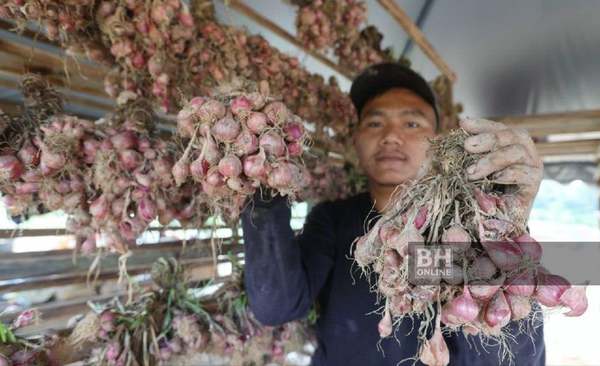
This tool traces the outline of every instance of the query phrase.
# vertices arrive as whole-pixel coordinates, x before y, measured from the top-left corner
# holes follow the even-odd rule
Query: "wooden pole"
[[[453,83],[455,82],[457,78],[455,72],[451,69],[428,41],[423,33],[419,28],[403,10],[401,7],[396,4],[394,0],[378,0],[381,5],[395,18],[400,25],[409,35],[413,40],[446,77]]]

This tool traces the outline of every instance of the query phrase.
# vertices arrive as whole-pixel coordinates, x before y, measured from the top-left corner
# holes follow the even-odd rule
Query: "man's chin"
[[[411,175],[391,172],[387,172],[374,179],[376,183],[382,186],[395,186],[400,185],[406,183],[412,179],[416,175],[414,174]]]

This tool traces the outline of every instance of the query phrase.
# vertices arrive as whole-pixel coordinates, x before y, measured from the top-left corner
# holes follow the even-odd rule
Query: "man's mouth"
[[[384,153],[379,153],[375,155],[375,160],[378,162],[387,162],[387,161],[391,162],[404,161],[408,160],[408,158],[406,154],[399,152],[386,152]]]

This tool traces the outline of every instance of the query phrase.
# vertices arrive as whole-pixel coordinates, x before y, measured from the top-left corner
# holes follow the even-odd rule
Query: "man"
[[[265,324],[274,325],[305,317],[314,302],[318,301],[320,312],[316,328],[318,345],[311,364],[320,366],[340,366],[393,365],[417,355],[416,323],[406,320],[396,327],[394,336],[383,339],[378,350],[379,335],[377,328],[380,316],[372,313],[376,308],[376,294],[370,291],[369,281],[353,266],[350,249],[355,238],[365,233],[365,223],[371,218],[384,208],[391,194],[398,185],[414,177],[425,160],[429,139],[435,136],[439,128],[439,117],[433,93],[420,75],[398,64],[386,63],[369,67],[353,83],[350,95],[360,118],[353,132],[353,140],[359,162],[369,180],[368,192],[340,201],[318,204],[308,216],[302,233],[296,239],[289,225],[290,209],[283,198],[267,202],[259,200],[242,215],[245,244],[245,282],[251,308],[257,319]],[[476,179],[493,174],[497,181],[520,186],[516,196],[529,211],[542,178],[542,165],[532,141],[525,131],[508,129],[504,125],[489,121],[465,120],[460,125],[474,135],[465,141],[465,148],[473,152],[488,153],[469,169],[469,179]],[[470,337],[469,341],[462,335],[445,336],[449,348],[451,365],[499,365],[498,347],[488,346],[484,350],[476,337]],[[509,342],[517,365],[544,365],[545,355],[541,326],[532,340],[521,334],[514,343]]]

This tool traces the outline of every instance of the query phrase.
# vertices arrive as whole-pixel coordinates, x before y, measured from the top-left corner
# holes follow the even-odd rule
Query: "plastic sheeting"
[[[597,165],[591,162],[571,162],[567,163],[546,163],[544,166],[544,178],[554,180],[560,183],[569,183],[575,180],[580,180],[586,183],[592,184],[596,184]]]
[[[453,1],[435,1],[423,28],[425,35],[458,76],[455,99],[464,104],[466,116],[501,116],[558,112],[600,108],[600,1],[580,0],[457,0]],[[438,70],[415,46],[409,55],[415,68],[431,78],[439,74]]]

